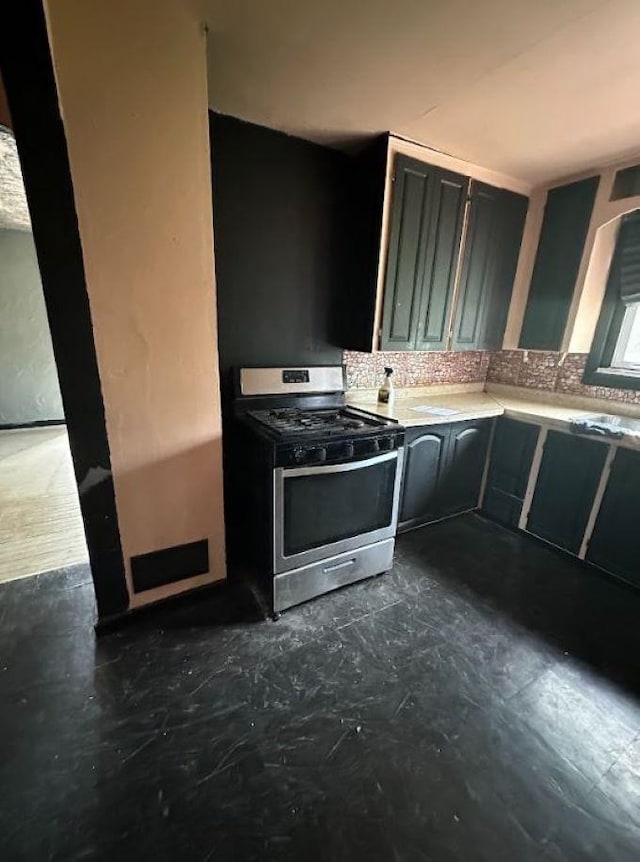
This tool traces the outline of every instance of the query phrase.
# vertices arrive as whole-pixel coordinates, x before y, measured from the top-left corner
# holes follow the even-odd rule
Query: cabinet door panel
[[[430,229],[422,285],[418,332],[416,346],[419,350],[444,349],[447,341],[452,298],[459,252],[467,184],[467,179],[461,176],[440,171],[434,177],[434,198],[431,210]]]
[[[528,203],[527,197],[475,182],[472,187],[470,208],[454,328],[453,348],[459,350],[501,347],[513,285]]]
[[[440,513],[444,516],[477,508],[487,453],[491,424],[491,420],[479,420],[470,422],[458,423],[451,426],[447,458],[441,478],[442,487]]]
[[[502,416],[497,422],[491,453],[489,469],[483,505],[483,510],[486,515],[508,526],[517,527],[519,521],[533,458],[540,430],[539,426],[521,422]]]
[[[419,304],[419,284],[423,267],[422,259],[425,252],[425,231],[428,226],[431,177],[423,165],[398,160],[395,182],[385,293],[382,345],[383,349],[394,350],[414,348]]]
[[[480,340],[486,302],[488,285],[493,275],[494,262],[491,253],[496,225],[495,211],[496,203],[492,189],[474,183],[466,240],[465,251],[454,333],[454,345],[456,349],[474,349]]]
[[[440,478],[445,460],[450,426],[445,425],[427,429],[418,429],[412,432],[407,432],[405,447],[405,461],[400,514],[400,530],[434,520],[439,517],[439,498]]]
[[[446,346],[452,295],[459,251],[467,178],[403,156],[396,156],[393,198],[384,299],[381,348],[388,350],[417,349],[442,349]]]
[[[530,349],[560,350],[561,345],[581,260],[599,181],[599,176],[594,176],[552,189],[548,194],[537,252],[528,297],[519,346]]]
[[[575,554],[579,551],[602,472],[608,448],[605,444],[560,432],[550,431],[547,438],[534,495],[527,523],[527,531]]]
[[[493,276],[489,287],[486,303],[486,312],[482,332],[477,345],[479,349],[502,349],[504,335],[512,294],[529,202],[528,198],[500,189],[498,198],[497,227],[495,239]]]
[[[587,553],[587,560],[613,574],[617,575],[634,584],[640,586],[640,531],[639,526],[640,506],[639,502],[640,490],[640,453],[629,450],[619,449],[616,455]]]

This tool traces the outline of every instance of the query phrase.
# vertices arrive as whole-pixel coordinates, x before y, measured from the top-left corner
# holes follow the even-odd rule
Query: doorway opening
[[[0,70],[23,175],[60,386],[89,559],[99,622],[126,613],[130,605],[117,515],[104,408],[66,138],[58,98],[44,7],[41,0],[27,0],[16,6],[10,27],[0,28]]]
[[[53,348],[23,178],[6,102],[0,120],[0,583],[89,562],[88,555]]]

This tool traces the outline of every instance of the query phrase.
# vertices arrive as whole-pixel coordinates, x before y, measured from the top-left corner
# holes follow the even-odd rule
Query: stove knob
[[[391,451],[394,447],[394,442],[393,437],[389,436],[390,437],[383,437],[379,438],[379,447],[380,451]]]
[[[346,442],[343,447],[343,449],[341,457],[348,458],[352,458],[354,455],[354,444],[351,442]]]
[[[367,451],[371,453],[377,453],[380,448],[379,443],[377,439],[367,441]]]
[[[316,463],[323,462],[327,460],[327,451],[325,447],[319,446],[318,447],[314,447],[307,450],[307,456],[306,461],[309,463]]]
[[[304,463],[307,455],[307,450],[302,446],[294,446],[292,451],[293,461],[298,464]]]

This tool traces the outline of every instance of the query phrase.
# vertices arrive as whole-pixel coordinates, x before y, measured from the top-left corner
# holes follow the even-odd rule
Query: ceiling
[[[0,230],[18,230],[31,231],[31,226],[24,185],[13,132],[0,125]]]
[[[209,27],[209,103],[213,109],[319,142],[346,148],[377,132],[389,130],[455,156],[535,185],[640,152],[640,49],[640,2],[636,0],[381,0],[325,0],[318,2],[287,0],[195,0]]]

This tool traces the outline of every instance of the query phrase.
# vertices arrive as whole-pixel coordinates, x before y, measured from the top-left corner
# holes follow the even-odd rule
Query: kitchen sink
[[[571,418],[570,429],[576,433],[589,434],[597,436],[604,436],[616,439],[626,435],[640,436],[640,419],[608,414],[594,414]]]

